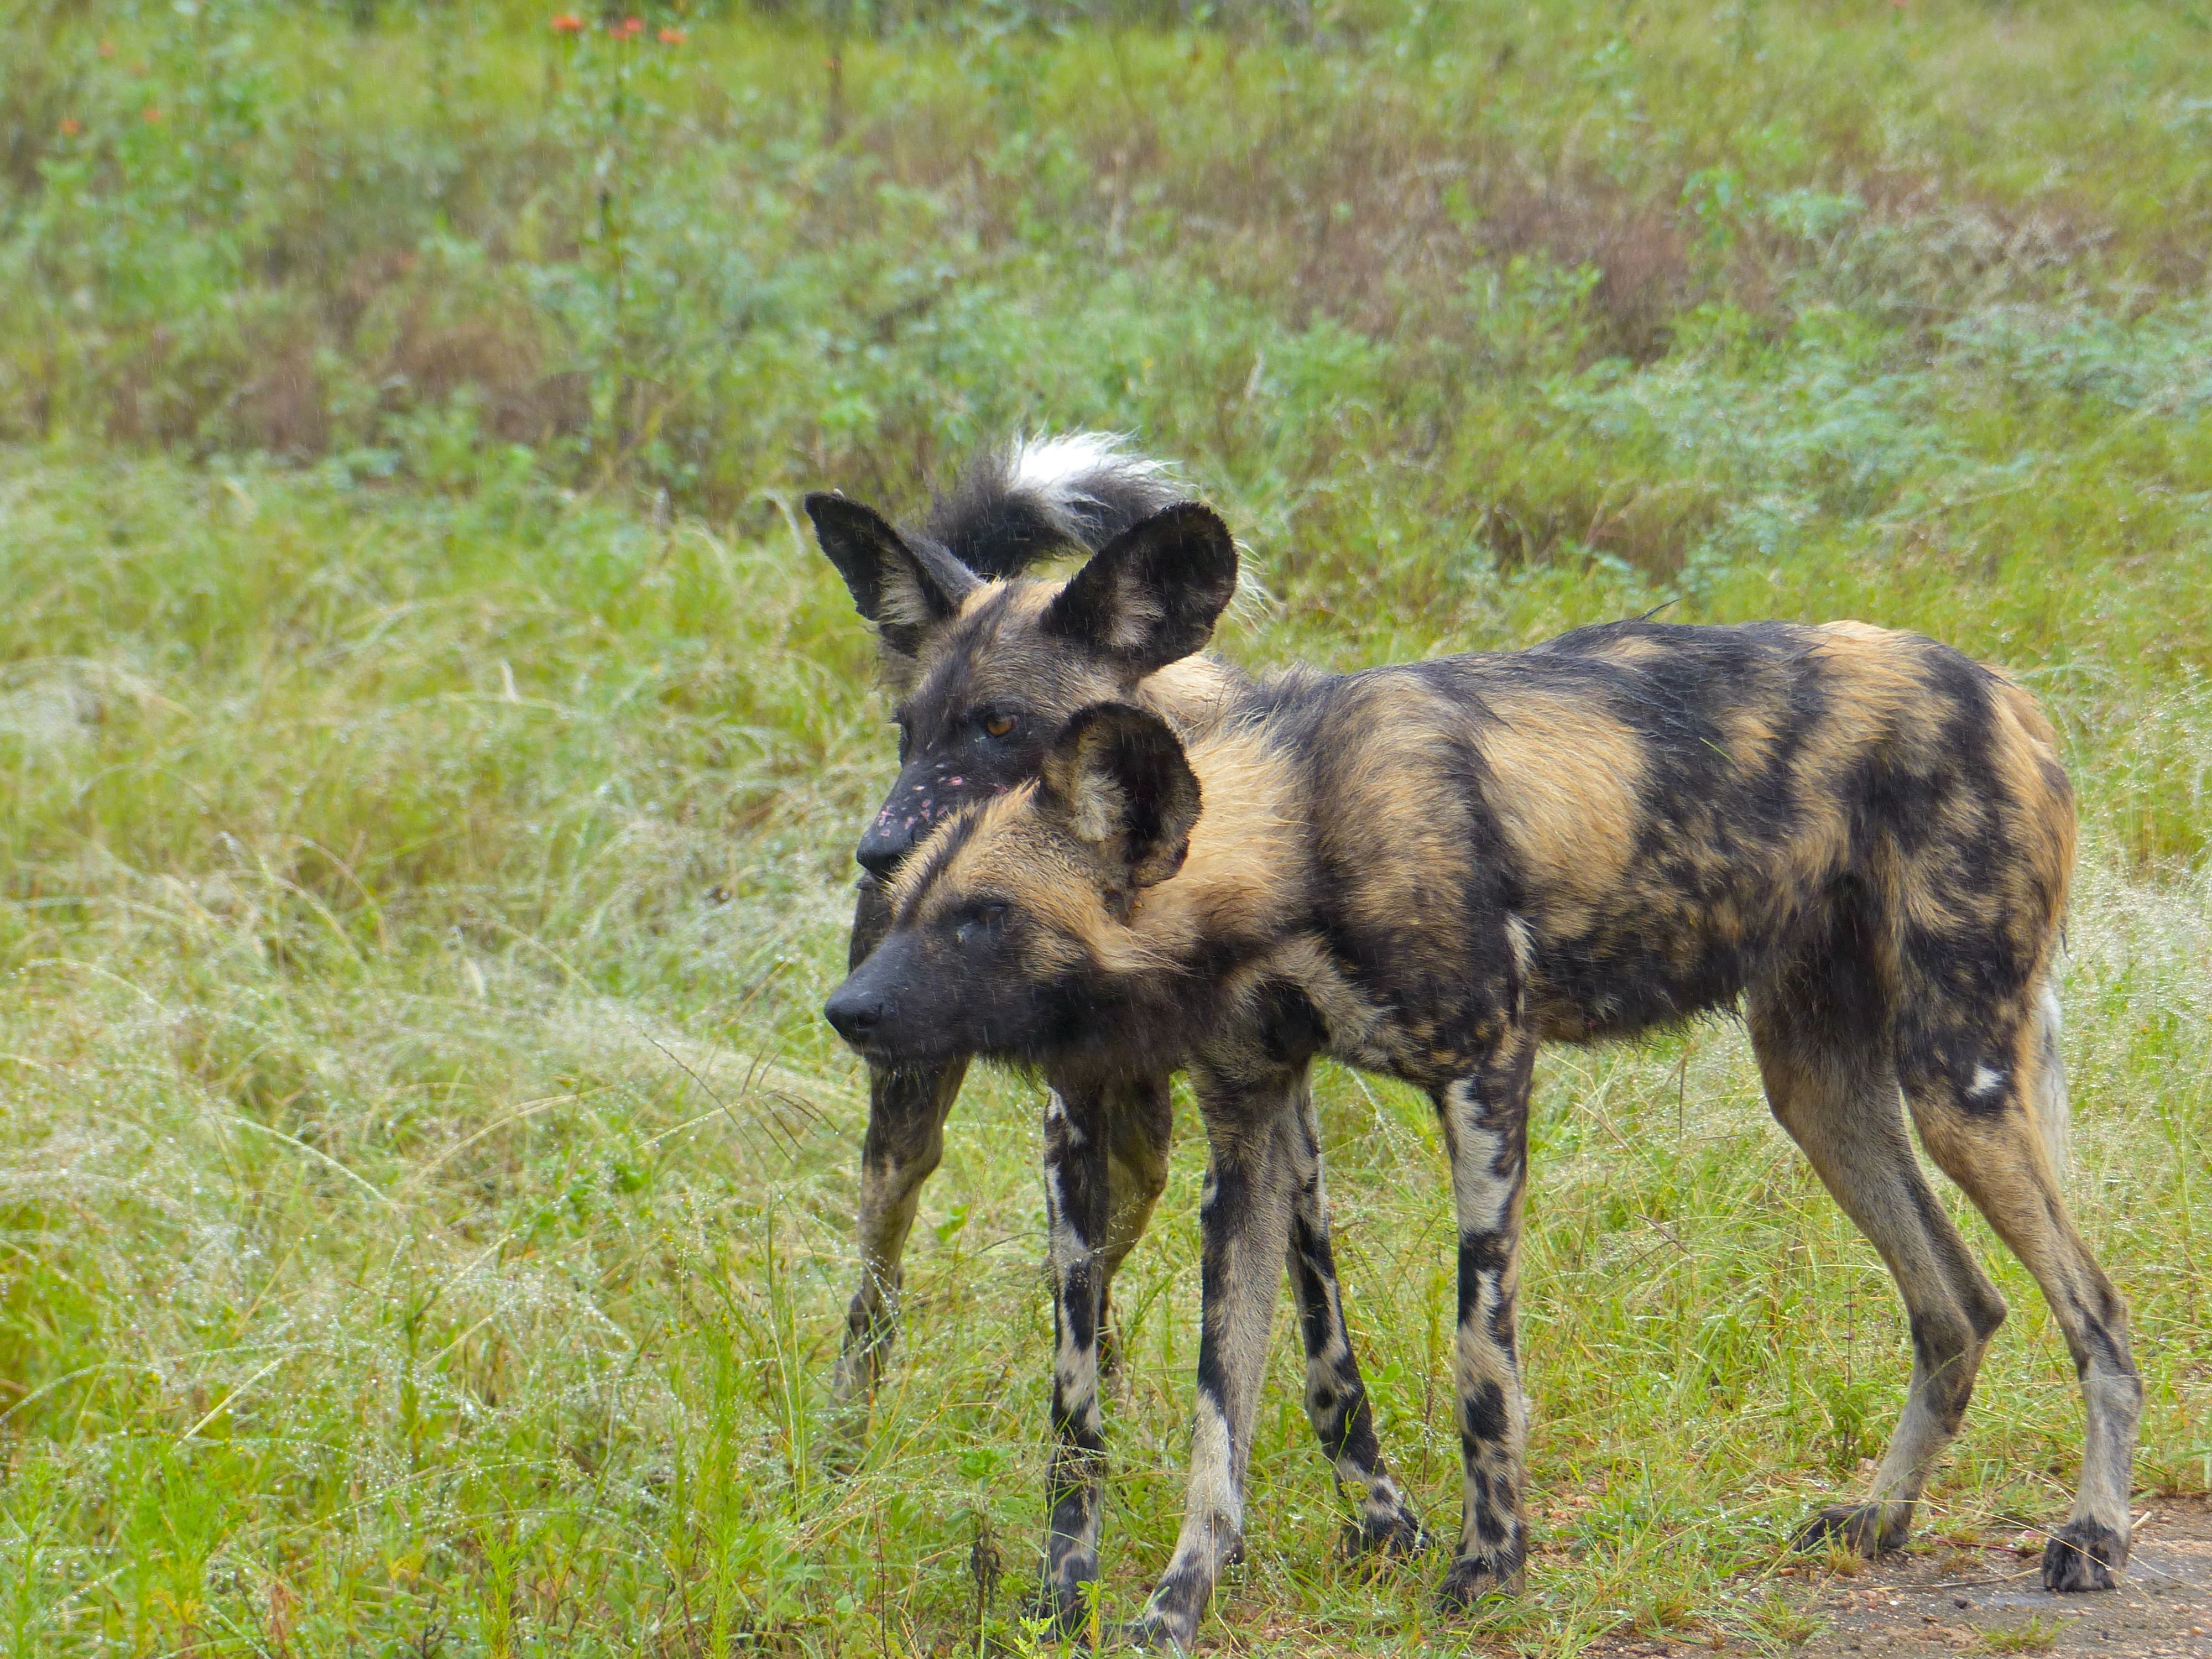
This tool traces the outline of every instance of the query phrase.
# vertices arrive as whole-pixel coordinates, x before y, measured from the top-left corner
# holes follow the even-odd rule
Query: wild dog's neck
[[[1114,928],[1096,946],[1102,963],[1116,974],[1162,974],[1181,981],[1194,972],[1213,971],[1268,946],[1284,930],[1287,914],[1303,884],[1294,877],[1304,855],[1304,819],[1291,757],[1270,741],[1263,725],[1229,720],[1239,686],[1223,683],[1207,727],[1188,743],[1188,757],[1200,783],[1203,803],[1184,863],[1174,876],[1139,893],[1124,926]]]
[[[1253,683],[1241,668],[1208,652],[1191,656],[1170,665],[1138,683],[1130,700],[1154,712],[1188,738],[1209,732],[1238,708]]]

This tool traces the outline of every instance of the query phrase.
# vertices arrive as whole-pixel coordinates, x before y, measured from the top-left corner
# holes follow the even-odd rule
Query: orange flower
[[[555,32],[563,33],[577,33],[581,32],[585,26],[581,16],[573,13],[562,13],[553,16],[550,21],[550,26]]]
[[[641,32],[644,27],[641,18],[633,15],[623,20],[620,22],[609,24],[610,32],[621,38],[634,39]]]
[[[149,106],[143,112],[143,119],[148,125],[157,124],[162,119],[162,112],[159,106]]]
[[[683,44],[687,38],[687,32],[682,29],[672,27],[662,27],[658,33],[659,40],[665,45],[676,46]]]
[[[117,48],[112,40],[102,39],[99,43],[98,49],[99,56],[103,59],[112,60],[117,55]]]
[[[73,137],[80,135],[82,131],[82,124],[73,118],[64,117],[59,123],[59,130],[64,136]]]

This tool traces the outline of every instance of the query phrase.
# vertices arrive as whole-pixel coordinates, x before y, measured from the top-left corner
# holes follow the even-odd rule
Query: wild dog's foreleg
[[[1359,1516],[1346,1529],[1346,1554],[1414,1553],[1427,1541],[1417,1516],[1388,1471],[1375,1432],[1371,1409],[1346,1322],[1334,1261],[1324,1184],[1319,1121],[1308,1079],[1301,1085],[1292,1157],[1292,1199],[1288,1263],[1306,1356],[1305,1405],[1310,1421],[1340,1486],[1359,1507]]]
[[[1097,1388],[1112,1212],[1109,1152],[1111,1115],[1101,1091],[1056,1079],[1048,1095],[1043,1128],[1043,1156],[1055,1322],[1055,1352],[1050,1413],[1054,1441],[1048,1487],[1047,1571],[1042,1613],[1062,1634],[1076,1631],[1085,1619],[1085,1587],[1097,1578],[1105,1446]]]
[[[1517,1592],[1523,1582],[1527,1545],[1524,1516],[1526,1409],[1517,1365],[1516,1310],[1526,1176],[1528,1097],[1534,1045],[1523,1033],[1508,1033],[1480,1070],[1448,1085],[1435,1096],[1450,1163],[1458,1230],[1458,1316],[1455,1368],[1463,1471],[1462,1523],[1457,1553],[1439,1589],[1439,1601],[1448,1608],[1466,1607],[1487,1592]]]
[[[1047,1574],[1041,1613],[1062,1634],[1075,1632],[1088,1616],[1085,1590],[1097,1577],[1105,1460],[1100,1379],[1109,1364],[1107,1305],[1112,1277],[1141,1236],[1166,1180],[1172,1122],[1169,1079],[1159,1077],[1097,1087],[1070,1079],[1053,1079],[1045,1119],[1044,1154],[1056,1336],[1051,1415],[1054,1442],[1048,1496]]]
[[[1115,1371],[1120,1358],[1108,1313],[1114,1278],[1143,1233],[1168,1180],[1172,1128],[1170,1085],[1166,1076],[1115,1085],[1109,1092],[1105,1126],[1108,1137],[1109,1212],[1103,1249],[1106,1284],[1102,1296],[1099,1364],[1103,1375]]]
[[[2131,1547],[2130,1487],[2143,1391],[2130,1349],[2127,1307],[2073,1226],[2057,1187],[2047,1133],[2055,1109],[2049,1091],[2063,1085],[2052,1075],[2054,1000],[2038,999],[2008,1024],[2002,1012],[1957,1013],[1930,996],[1900,1030],[1899,1048],[1906,1094],[1929,1152],[1967,1194],[2038,1281],[2068,1344],[2086,1400],[2087,1434],[2081,1482],[2069,1518],[2045,1546],[2042,1582],[2056,1592],[2112,1589]]]
[[[916,1213],[921,1188],[942,1161],[944,1125],[964,1078],[965,1060],[935,1068],[893,1072],[871,1067],[869,1119],[864,1141],[859,1207],[860,1283],[851,1300],[833,1390],[848,1434],[858,1434],[896,1334],[902,1253]],[[860,891],[848,961],[854,967],[865,959],[888,928],[890,911],[881,890],[871,882]]]
[[[1291,1150],[1298,1134],[1297,1091],[1304,1086],[1302,1066],[1256,1078],[1230,1079],[1194,1070],[1193,1079],[1206,1114],[1211,1158],[1200,1210],[1202,1325],[1185,1517],[1173,1557],[1129,1635],[1144,1646],[1188,1649],[1221,1570],[1242,1550],[1244,1480],[1272,1322],[1290,1240],[1297,1160]]]
[[[1911,1149],[1893,1068],[1885,1050],[1880,991],[1849,957],[1822,954],[1832,974],[1812,963],[1781,973],[1747,999],[1747,1021],[1773,1114],[1805,1152],[1825,1186],[1883,1257],[1906,1305],[1914,1355],[1909,1399],[1864,1502],[1825,1508],[1799,1531],[1794,1542],[1808,1548],[1838,1539],[1865,1556],[1903,1545],[1931,1469],[1960,1429],[1988,1341],[2006,1315],[2004,1304],[1941,1206]]]

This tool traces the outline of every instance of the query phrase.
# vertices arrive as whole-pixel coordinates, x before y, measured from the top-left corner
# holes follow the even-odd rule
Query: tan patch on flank
[[[1828,703],[1821,717],[1804,732],[1793,764],[1794,793],[1803,830],[1798,858],[1808,870],[1825,861],[1825,850],[1848,846],[1852,796],[1843,786],[1852,766],[1863,754],[1893,742],[1901,732],[1918,728],[1907,716],[1927,701],[1929,691],[1919,671],[1916,645],[1910,636],[1854,621],[1840,621],[1808,629],[1812,653],[1828,672]]]
[[[1434,947],[1433,935],[1463,926],[1460,897],[1468,866],[1469,806],[1458,789],[1467,716],[1460,704],[1413,676],[1381,675],[1349,687],[1315,738],[1321,781],[1314,807],[1323,860],[1340,885],[1342,909],[1364,929],[1401,933],[1412,957]]]
[[[1613,896],[1632,856],[1640,817],[1638,796],[1646,771],[1644,747],[1632,732],[1583,701],[1516,694],[1511,688],[1485,690],[1498,723],[1480,732],[1478,744],[1496,780],[1491,805],[1522,866],[1531,891],[1541,896],[1540,932],[1572,933]]]
[[[1765,770],[1778,738],[1771,709],[1763,696],[1723,710],[1718,716],[1723,748],[1740,772],[1749,774]]]

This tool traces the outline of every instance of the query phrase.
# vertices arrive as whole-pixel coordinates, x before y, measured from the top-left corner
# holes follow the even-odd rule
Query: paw
[[[2061,1594],[2115,1589],[2114,1571],[2124,1565],[2130,1549],[2129,1541],[2112,1528],[2091,1520],[2075,1520],[2061,1526],[2046,1543],[2042,1563],[2042,1583],[2045,1589]]]
[[[1382,1515],[1365,1514],[1346,1525],[1341,1541],[1341,1552],[1346,1560],[1380,1559],[1407,1558],[1424,1553],[1435,1540],[1411,1512],[1401,1509]]]
[[[1437,1601],[1440,1608],[1448,1613],[1468,1610],[1486,1596],[1518,1595],[1524,1584],[1524,1566],[1517,1555],[1499,1554],[1495,1556],[1462,1555],[1455,1559],[1437,1589]]]
[[[1819,1551],[1836,1543],[1867,1559],[1903,1546],[1910,1533],[1910,1510],[1905,1510],[1893,1520],[1885,1520],[1888,1511],[1896,1506],[1878,1503],[1833,1506],[1820,1510],[1791,1537],[1791,1548],[1799,1551]]]
[[[1149,1609],[1142,1615],[1121,1628],[1120,1635],[1123,1645],[1143,1651],[1182,1655],[1189,1652],[1195,1632],[1194,1623],[1188,1624],[1156,1609]]]

